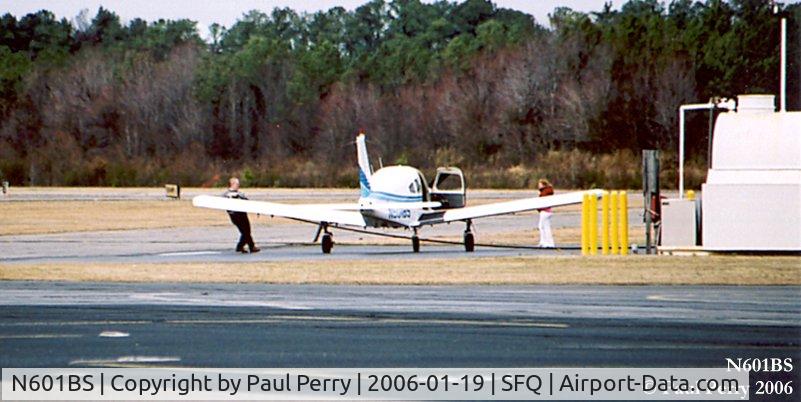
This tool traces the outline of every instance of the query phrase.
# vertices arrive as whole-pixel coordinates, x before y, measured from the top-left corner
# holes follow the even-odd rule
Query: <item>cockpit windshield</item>
[[[409,189],[410,193],[415,194],[419,194],[421,191],[421,185],[418,177],[413,182],[409,184]]]

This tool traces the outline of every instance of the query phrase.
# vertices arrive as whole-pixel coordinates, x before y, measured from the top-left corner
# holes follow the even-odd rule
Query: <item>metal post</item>
[[[681,105],[679,108],[679,164],[679,197],[681,200],[684,196],[684,162],[685,154],[684,150],[685,140],[685,111],[692,110],[700,110],[718,108],[730,110],[734,110],[735,104],[733,100],[721,99],[719,103],[712,102],[701,104],[691,104]]]
[[[606,191],[604,191],[602,197],[602,208],[601,229],[602,233],[601,238],[601,250],[602,255],[609,255],[609,212],[610,206],[609,193]]]
[[[703,222],[702,217],[702,202],[700,194],[695,200],[696,224],[696,246],[703,246],[703,238],[702,233],[703,235],[702,226]]]
[[[781,18],[781,61],[780,84],[780,111],[785,113],[786,109],[786,31],[787,29],[786,18]]]
[[[610,241],[611,239],[611,254],[615,255],[619,254],[619,235],[618,231],[619,219],[618,212],[619,214],[619,210],[618,202],[619,198],[618,191],[612,191],[610,196],[611,198],[610,206],[611,222]]]
[[[714,121],[716,109],[717,99],[714,98],[709,101],[714,105],[710,110],[709,117],[708,130],[708,144],[707,161],[708,169],[712,169],[712,145],[714,133]]]
[[[652,197],[651,189],[653,185],[652,180],[652,174],[651,170],[652,166],[652,159],[654,156],[654,150],[643,150],[642,155],[642,172],[643,194],[643,218],[645,225],[645,249],[646,254],[650,254],[651,250],[652,215],[650,206]]]
[[[646,254],[651,254],[652,236],[652,221],[650,209],[649,207],[646,207],[645,216],[645,224],[646,236],[645,240],[646,244]]]
[[[679,179],[679,196],[680,200],[683,196],[684,188],[684,147],[685,135],[684,106],[681,106],[679,113],[679,124],[680,128],[679,145],[679,173],[678,171]]]
[[[581,228],[582,229],[581,236],[581,243],[582,255],[589,255],[589,222],[588,224],[589,216],[589,195],[584,193],[582,201]]]
[[[627,204],[627,191],[619,191],[619,220],[620,252],[621,255],[627,255],[629,243],[628,238],[628,222],[627,215],[628,211]]]
[[[598,229],[597,226],[597,196],[592,194],[589,198],[589,255],[597,255],[597,245],[598,247],[597,234]]]
[[[643,169],[642,173],[643,191],[643,212],[646,234],[646,254],[650,254],[653,242],[652,238],[653,226],[654,222],[653,220],[656,209],[652,204],[654,199],[658,200],[660,195],[659,172],[659,150],[643,150]]]

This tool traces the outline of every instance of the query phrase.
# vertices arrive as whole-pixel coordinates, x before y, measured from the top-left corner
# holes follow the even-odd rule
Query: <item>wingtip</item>
[[[202,201],[211,196],[205,195],[199,195],[192,198],[192,202],[193,206],[201,206]]]

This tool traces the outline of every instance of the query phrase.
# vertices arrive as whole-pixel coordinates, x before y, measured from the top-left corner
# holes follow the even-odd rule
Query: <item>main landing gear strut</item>
[[[475,247],[474,236],[472,232],[472,221],[467,219],[466,224],[466,228],[464,234],[464,241],[463,241],[466,252],[473,252]],[[414,233],[411,238],[412,242],[412,248],[413,252],[418,253],[420,250],[420,240],[417,233],[417,228],[413,228]]]
[[[464,234],[464,244],[466,252],[473,252],[475,245],[474,238],[473,234],[471,230],[472,222],[471,220],[466,220],[466,228]]]

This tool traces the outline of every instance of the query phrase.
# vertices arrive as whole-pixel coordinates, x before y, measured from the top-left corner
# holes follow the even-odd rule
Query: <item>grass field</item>
[[[224,215],[214,214],[192,207],[190,201],[38,201],[36,202],[17,202],[0,204],[0,215],[4,217],[4,223],[0,228],[0,235],[35,234],[92,231],[99,230],[121,230],[194,226],[212,226],[230,224]]]
[[[190,282],[235,283],[430,285],[565,284],[638,285],[642,284],[687,285],[801,285],[801,266],[797,257],[717,256],[697,257],[642,256],[622,257],[514,257],[444,260],[342,260],[319,262],[303,261],[227,264],[207,263],[148,264],[65,264],[61,263],[29,265],[19,264],[0,264],[0,280],[108,281],[113,282]]]

